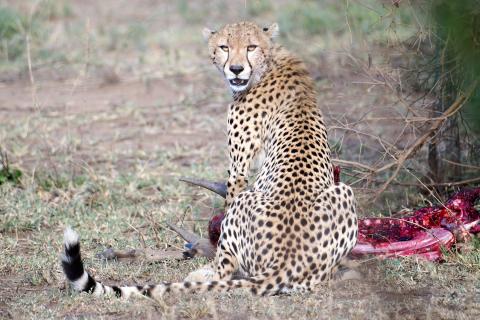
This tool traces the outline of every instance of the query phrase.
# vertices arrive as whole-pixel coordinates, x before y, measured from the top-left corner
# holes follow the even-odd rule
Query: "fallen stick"
[[[147,249],[140,249],[118,250],[111,248],[109,248],[95,255],[96,257],[101,259],[112,260],[116,259],[121,260],[128,260],[126,259],[135,260],[145,260],[149,262],[157,262],[169,259],[181,260],[185,258],[182,252],[178,251],[168,250],[170,251]]]
[[[119,260],[144,260],[150,262],[157,262],[170,259],[181,260],[196,257],[205,257],[210,259],[215,256],[216,247],[213,246],[208,239],[203,238],[192,232],[178,226],[168,223],[167,226],[179,235],[183,239],[187,242],[186,246],[187,250],[183,251],[175,250],[167,250],[141,249],[117,250],[113,248],[108,248],[101,252],[96,254],[96,257],[101,259],[112,260],[116,259]]]

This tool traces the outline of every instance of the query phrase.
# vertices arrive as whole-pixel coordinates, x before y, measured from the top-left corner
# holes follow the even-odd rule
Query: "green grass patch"
[[[65,0],[44,0],[30,3],[32,12],[22,11],[10,6],[0,5],[0,69],[9,69],[14,68],[19,65],[25,66],[29,47],[31,60],[42,62],[62,58],[53,48],[46,45],[52,32],[55,21],[72,16],[72,12],[69,1]]]
[[[0,170],[0,185],[1,185],[8,182],[13,184],[15,185],[19,185],[22,175],[22,171],[18,169],[14,168],[11,168],[7,166],[8,167],[2,167]]]
[[[0,7],[0,39],[1,43],[0,50],[0,62],[6,63],[10,61],[18,59],[22,57],[25,50],[25,36],[24,32],[27,19],[25,16],[10,8],[6,7]]]
[[[389,3],[373,0],[365,1],[327,1],[323,2],[313,1],[292,2],[278,8],[277,16],[282,30],[286,33],[305,36],[318,36],[328,34],[333,34],[337,36],[349,35],[354,42],[365,39],[369,41],[386,43],[392,40],[403,40],[413,35],[416,31],[417,27],[413,20],[413,8],[409,5],[404,5],[397,7]]]

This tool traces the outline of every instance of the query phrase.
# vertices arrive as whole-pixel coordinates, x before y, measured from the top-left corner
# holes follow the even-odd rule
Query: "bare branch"
[[[380,188],[375,197],[375,201],[381,193],[383,193],[390,184],[397,176],[405,161],[417,152],[429,139],[439,128],[443,123],[446,119],[453,115],[463,106],[465,102],[471,95],[476,84],[474,84],[468,91],[467,95],[463,95],[459,96],[455,102],[445,111],[441,117],[434,121],[429,130],[425,133],[412,145],[401,154],[397,161],[391,163],[378,170],[386,170],[386,168],[396,167],[395,171],[390,177]]]

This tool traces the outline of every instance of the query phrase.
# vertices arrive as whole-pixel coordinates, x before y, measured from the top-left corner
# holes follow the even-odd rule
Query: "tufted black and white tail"
[[[63,270],[67,279],[75,291],[83,292],[83,291],[99,295],[106,293],[115,293],[116,296],[122,296],[122,290],[115,286],[111,287],[105,286],[99,282],[95,281],[93,277],[85,271],[81,257],[79,237],[77,233],[70,228],[67,228],[64,232],[64,253],[61,258]]]
[[[285,288],[267,285],[265,277],[256,277],[223,281],[209,281],[203,282],[189,281],[174,283],[170,283],[164,282],[160,284],[140,286],[107,286],[95,280],[91,275],[86,272],[81,258],[79,238],[78,234],[70,228],[67,228],[64,233],[64,252],[61,258],[63,270],[67,278],[74,290],[81,292],[87,292],[97,296],[114,294],[117,297],[123,297],[127,298],[133,295],[138,295],[158,299],[162,297],[164,293],[206,292],[208,291],[225,292],[235,288],[249,288],[254,294],[267,295],[277,294],[284,291]]]

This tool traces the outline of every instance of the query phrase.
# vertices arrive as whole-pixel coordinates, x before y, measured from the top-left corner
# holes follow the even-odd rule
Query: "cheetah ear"
[[[263,28],[263,31],[272,39],[278,36],[279,34],[279,27],[277,23],[272,23],[270,26],[266,27]]]
[[[206,42],[207,41],[208,41],[212,35],[216,33],[216,31],[214,30],[212,30],[208,28],[204,28],[202,31],[203,36]]]

